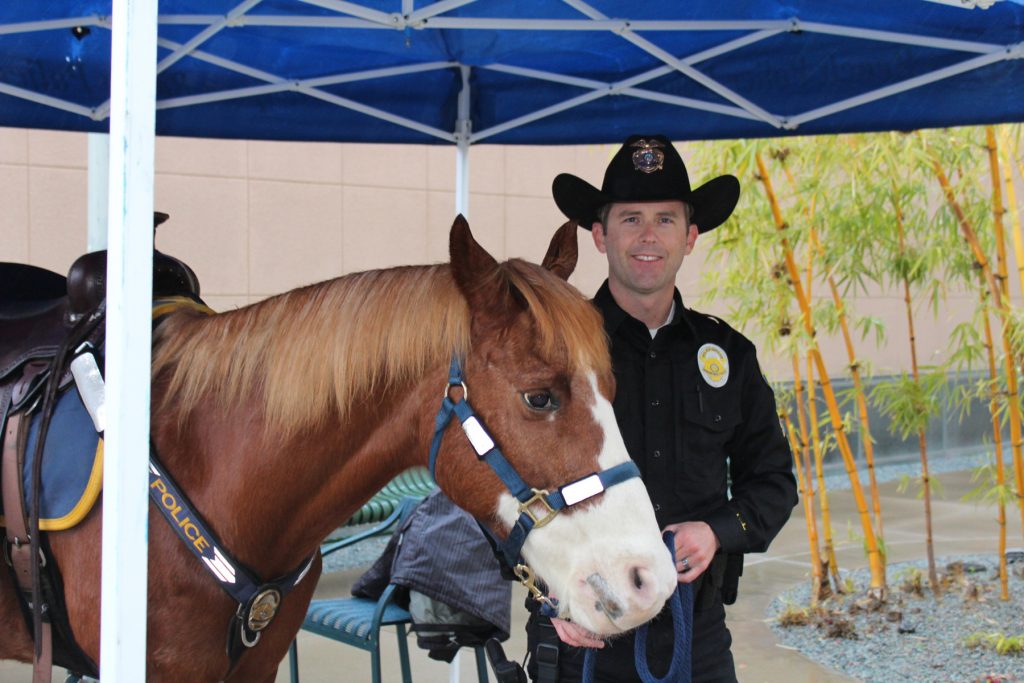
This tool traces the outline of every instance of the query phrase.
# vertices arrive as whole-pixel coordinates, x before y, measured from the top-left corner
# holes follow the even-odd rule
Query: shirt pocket
[[[727,445],[734,435],[741,421],[741,413],[738,396],[733,392],[704,386],[688,393],[683,406],[682,439],[684,457],[680,474],[682,486],[692,490],[695,482],[706,482],[713,490],[724,489],[726,482]]]

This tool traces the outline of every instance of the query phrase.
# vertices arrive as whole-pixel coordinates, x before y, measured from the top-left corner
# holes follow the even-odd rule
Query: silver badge
[[[664,153],[659,149],[665,146],[661,143],[654,140],[649,141],[642,139],[632,143],[631,147],[639,148],[633,152],[632,159],[635,170],[648,174],[662,169],[664,160]]]
[[[255,632],[261,631],[267,627],[275,616],[281,601],[281,594],[277,589],[269,588],[260,593],[254,600],[250,609],[247,622],[248,628]]]

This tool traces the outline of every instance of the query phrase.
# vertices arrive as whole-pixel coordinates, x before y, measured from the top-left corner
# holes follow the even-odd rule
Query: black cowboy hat
[[[710,231],[726,220],[735,208],[740,194],[739,180],[731,175],[720,176],[691,191],[687,172],[681,157],[670,141],[662,135],[635,135],[628,138],[609,164],[600,190],[572,174],[560,174],[553,180],[552,191],[557,206],[569,218],[588,230],[597,222],[599,209],[608,203],[680,200],[689,204],[692,210],[691,223],[697,224],[699,233]]]

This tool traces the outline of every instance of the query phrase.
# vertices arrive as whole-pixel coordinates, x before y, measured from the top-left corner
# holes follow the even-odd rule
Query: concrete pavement
[[[728,608],[728,622],[734,638],[733,650],[740,682],[752,683],[837,683],[857,680],[807,660],[801,653],[779,646],[765,618],[765,609],[774,597],[808,578],[810,566],[802,504],[766,554],[748,555],[737,604]],[[996,508],[986,504],[962,501],[962,496],[973,488],[968,471],[935,475],[942,485],[942,493],[933,497],[933,520],[936,556],[997,552]],[[370,681],[370,654],[303,632],[299,637],[301,682],[306,683],[343,683]],[[895,482],[881,485],[881,502],[890,562],[921,558],[925,557],[923,507],[914,490],[900,492]],[[851,538],[848,530],[858,533],[859,522],[852,495],[847,490],[829,493],[834,538],[841,570],[847,570],[867,566],[860,538]],[[472,683],[476,678],[472,653],[464,650],[457,669],[431,659],[413,644],[411,650],[413,677],[417,683]],[[523,590],[517,587],[513,592],[513,614],[512,637],[504,644],[507,655],[522,660],[525,653]],[[318,587],[317,598],[346,595],[361,570],[352,570],[324,575]],[[383,639],[383,680],[390,683],[400,680],[395,637],[387,632]],[[0,663],[0,683],[18,683],[32,680],[28,665]],[[1024,547],[1019,510],[1007,509],[1009,547]],[[289,682],[287,661],[281,666],[276,683]]]

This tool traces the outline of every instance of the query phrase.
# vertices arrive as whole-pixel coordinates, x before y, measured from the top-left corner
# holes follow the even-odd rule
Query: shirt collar
[[[648,329],[645,324],[635,319],[619,306],[610,292],[608,281],[606,279],[596,294],[593,300],[602,313],[605,330],[610,337],[614,335],[621,325],[628,320],[632,320]],[[678,325],[682,322],[696,336],[696,331],[692,322],[689,318],[689,313],[683,304],[680,292],[677,287],[673,293],[674,307],[674,314],[670,322],[665,326],[672,327]]]

